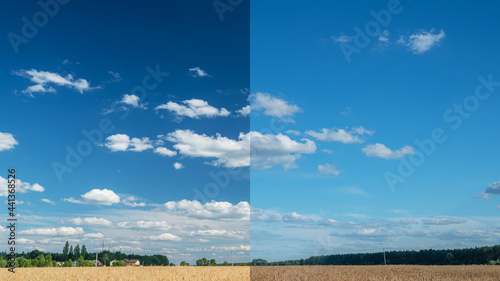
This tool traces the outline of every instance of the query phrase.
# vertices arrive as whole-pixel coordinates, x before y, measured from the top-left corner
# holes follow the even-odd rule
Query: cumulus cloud
[[[316,152],[316,144],[311,140],[304,138],[299,142],[292,140],[288,136],[280,134],[276,135],[268,134],[263,134],[253,131],[249,133],[251,141],[251,159],[252,167],[257,170],[266,169],[278,165],[282,165],[285,169],[296,168],[297,166],[295,161],[301,157],[301,154],[310,154]]]
[[[142,207],[146,206],[146,203],[142,202],[136,202],[138,199],[133,196],[131,196],[126,198],[121,201],[124,205],[132,207]]]
[[[294,222],[299,223],[308,222],[312,221],[312,219],[306,216],[298,214],[299,213],[293,212],[283,216],[283,221],[288,222]]]
[[[174,143],[173,147],[178,150],[180,154],[192,157],[215,158],[211,165],[222,166],[232,168],[249,166],[250,162],[249,156],[250,144],[250,139],[249,134],[240,133],[238,140],[230,139],[219,134],[215,136],[199,135],[190,130],[176,130],[176,131],[168,134],[166,139]]]
[[[199,67],[195,67],[193,68],[189,68],[189,71],[193,77],[213,77],[210,75],[204,70]]]
[[[354,127],[349,131],[342,129],[335,129],[337,128],[330,129],[324,128],[319,132],[309,130],[304,133],[315,138],[322,141],[335,142],[340,142],[348,144],[349,143],[363,143],[364,141],[360,136],[366,135],[370,136],[374,134],[374,131],[367,130],[363,127]]]
[[[146,137],[142,138],[131,138],[125,134],[116,134],[106,138],[106,142],[104,145],[114,152],[121,151],[130,151],[141,152],[148,149],[152,149],[153,147],[152,143],[150,139]]]
[[[405,146],[399,150],[392,150],[384,145],[385,144],[375,143],[377,144],[372,144],[368,145],[364,148],[362,150],[367,156],[372,157],[376,157],[383,158],[388,160],[401,158],[406,156],[407,155],[411,154],[415,154],[414,148],[410,146]]]
[[[45,199],[41,199],[41,201],[52,205],[56,205],[54,204],[56,203],[48,199],[43,198]]]
[[[79,218],[74,218],[67,221],[75,225],[95,225],[108,226],[112,224],[112,222],[106,219],[102,218],[92,217],[87,217],[83,218],[77,217]]]
[[[19,179],[15,179],[16,192],[23,193],[27,193],[28,191],[39,192],[44,192],[45,188],[44,187],[37,183],[33,184],[33,185],[27,182],[23,182]],[[8,180],[0,176],[0,196],[7,196],[8,194]]]
[[[101,233],[87,233],[89,234],[84,234],[84,237],[87,238],[101,238],[105,236]]]
[[[251,111],[251,109],[250,105],[248,105],[238,110],[235,111],[241,116],[245,117],[249,115]]]
[[[170,150],[164,147],[157,147],[156,149],[155,147],[154,153],[161,154],[159,155],[172,157],[178,154],[176,153],[178,152]]]
[[[224,117],[230,115],[230,112],[224,108],[218,109],[208,104],[208,102],[203,100],[197,99],[192,99],[188,100],[182,101],[183,104],[180,104],[170,101],[165,104],[160,105],[155,108],[156,110],[163,109],[171,111],[177,118],[188,117],[196,119],[204,118],[212,118],[220,116]]]
[[[16,139],[14,138],[12,134],[0,132],[0,152],[3,151],[9,150],[14,148],[15,145],[18,145],[18,143]]]
[[[179,201],[170,201],[164,204],[168,212],[173,214],[184,215],[199,219],[250,219],[250,206],[248,202],[242,201],[235,205],[228,202],[223,202],[213,201],[203,204],[195,200],[191,201],[186,199]]]
[[[487,186],[486,191],[475,196],[475,198],[482,199],[489,199],[493,198],[494,195],[499,195],[500,193],[500,181],[497,181]]]
[[[433,47],[438,45],[445,36],[445,32],[442,30],[437,34],[434,29],[429,30],[431,31],[426,31],[422,30],[418,31],[407,37],[403,36],[396,42],[407,47],[411,51],[415,54],[421,54],[429,50]]]
[[[82,199],[74,199],[73,197],[62,199],[65,201],[73,203],[81,204],[102,205],[106,205],[108,206],[120,202],[120,197],[111,190],[105,189],[94,189],[82,195],[81,194]]]
[[[131,95],[125,94],[122,99],[119,103],[121,103],[132,107],[137,108],[147,109],[146,104],[140,103],[140,98],[136,95]]]
[[[342,171],[337,169],[335,165],[327,163],[323,165],[318,165],[317,170],[321,173],[329,175],[339,175]]]
[[[56,235],[63,236],[80,235],[84,233],[84,230],[80,227],[72,228],[74,227],[60,227],[58,228],[42,228],[32,229],[21,231],[20,232],[21,234],[36,235],[51,235],[55,236]]]
[[[296,130],[288,130],[284,133],[291,135],[295,135],[297,136],[301,135],[301,132]]]
[[[17,238],[16,241],[16,243],[23,244],[34,244],[35,242],[35,241],[30,239],[24,238]]]
[[[182,241],[182,238],[173,234],[169,233],[164,233],[157,236],[149,236],[148,238],[151,240],[155,240],[172,241]]]
[[[465,223],[465,221],[461,219],[453,218],[430,218],[428,219],[423,219],[422,222],[425,225],[446,225],[457,224],[461,224]]]
[[[173,165],[176,170],[178,170],[184,168],[183,164],[178,162],[175,162]]]
[[[72,88],[76,90],[81,93],[85,91],[91,90],[96,88],[90,87],[90,83],[86,80],[81,78],[77,79],[73,78],[73,77],[70,73],[64,77],[57,73],[42,71],[33,69],[29,70],[20,70],[13,73],[15,74],[28,79],[35,84],[22,91],[24,93],[31,95],[34,93],[57,92],[51,85],[64,86],[68,88]]]
[[[144,229],[154,228],[163,229],[169,229],[172,227],[165,221],[137,221],[133,222],[120,222],[116,225],[121,228]]]
[[[268,93],[262,93],[258,92],[258,93],[251,95],[251,106],[252,110],[257,111],[262,110],[265,115],[271,116],[279,118],[283,118],[285,116],[291,116],[302,111],[302,109],[296,105],[288,103],[287,101],[274,97]]]

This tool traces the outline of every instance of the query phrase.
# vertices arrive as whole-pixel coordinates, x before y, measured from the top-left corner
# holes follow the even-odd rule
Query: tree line
[[[414,251],[391,251],[385,252],[386,260],[386,264],[405,265],[469,265],[492,264],[490,265],[500,264],[500,245],[488,246],[460,249],[452,249],[434,250],[434,249]],[[256,266],[275,266],[298,265],[379,265],[384,264],[384,256],[382,251],[375,253],[339,254],[332,255],[312,256],[306,259],[269,262],[263,259],[256,259],[252,260],[251,265]]]

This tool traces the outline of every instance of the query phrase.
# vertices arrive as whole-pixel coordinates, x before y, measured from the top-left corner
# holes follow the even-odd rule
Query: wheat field
[[[11,273],[6,269],[2,269],[0,275],[0,280],[17,281],[37,280],[52,281],[57,281],[61,280],[68,281],[99,281],[104,280],[108,281],[143,280],[181,281],[186,280],[221,281],[239,280],[246,281],[250,281],[250,268],[237,266],[233,267],[167,267],[156,266],[154,267],[107,267],[103,268],[85,267],[76,267],[56,268],[52,267],[42,268],[20,268],[16,269],[16,273]]]
[[[403,265],[390,265],[386,266],[296,266],[264,267],[251,267],[251,280],[268,281],[273,280],[300,281],[331,280],[345,281],[344,280],[374,281],[385,280],[383,281],[437,280],[454,281],[458,280],[462,281],[477,280],[485,281],[500,280],[500,266],[473,265],[469,266],[425,266]]]

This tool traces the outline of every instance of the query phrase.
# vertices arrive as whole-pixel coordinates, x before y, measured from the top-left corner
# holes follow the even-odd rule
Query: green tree
[[[52,257],[51,254],[47,254],[45,257],[45,265],[43,266],[48,267],[52,267],[53,265]]]
[[[63,248],[63,259],[65,262],[68,258],[69,250],[69,243],[70,242],[66,241],[65,246]]]
[[[217,264],[216,265],[216,260],[215,259],[211,259],[210,262],[210,266],[216,266]]]
[[[85,258],[83,259],[87,259],[87,250],[85,245],[82,245],[81,251],[81,255]]]
[[[63,263],[63,267],[72,267],[72,260],[70,259],[68,260]]]
[[[73,259],[74,256],[73,251],[73,247],[74,246],[70,245],[69,254],[68,252],[68,257],[69,259]]]
[[[223,264],[223,266],[227,266],[230,264],[226,261],[224,261]]]
[[[181,261],[180,266],[190,266],[188,265],[190,264],[185,261]]]
[[[80,252],[80,248],[79,244],[77,244],[74,249],[74,256],[75,258],[80,257],[81,253]]]
[[[31,261],[31,266],[34,267],[38,267],[38,261],[39,260],[35,259]]]
[[[77,260],[77,265],[78,267],[82,267],[84,264],[84,260],[83,256],[80,256]]]
[[[2,258],[0,258],[0,267],[3,268],[7,267],[7,261]]]

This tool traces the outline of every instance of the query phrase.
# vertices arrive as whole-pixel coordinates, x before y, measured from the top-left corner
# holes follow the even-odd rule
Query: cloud
[[[497,181],[487,186],[486,191],[475,196],[475,198],[482,199],[492,199],[494,195],[499,195],[500,193],[500,181]]]
[[[80,227],[72,228],[74,227],[60,227],[58,228],[44,228],[32,229],[21,231],[20,232],[21,234],[36,235],[50,235],[54,236],[56,235],[63,236],[80,235],[84,233],[84,230]]]
[[[122,200],[122,204],[127,205],[125,206],[136,207],[142,207],[146,206],[146,203],[142,202],[139,203],[134,201],[137,201],[138,199],[133,196],[131,196]]]
[[[108,72],[112,77],[111,82],[118,82],[122,80],[122,78],[120,74],[112,71],[108,71]]]
[[[18,143],[16,139],[14,138],[12,134],[8,133],[4,133],[0,132],[0,152],[3,151],[9,150],[14,148],[15,145],[18,145]]]
[[[213,77],[210,75],[204,70],[199,67],[195,67],[193,68],[189,68],[189,71],[193,77]]]
[[[87,233],[89,234],[84,234],[84,237],[87,238],[102,238],[105,236],[101,233]]]
[[[149,138],[145,137],[140,139],[138,138],[134,138],[130,139],[129,135],[123,134],[116,134],[106,138],[105,146],[109,148],[112,152],[121,151],[130,151],[141,152],[148,149],[152,149],[153,147]]]
[[[414,33],[408,37],[401,36],[397,43],[403,45],[407,47],[415,54],[421,54],[429,50],[434,46],[439,45],[440,41],[445,37],[445,33],[442,29],[439,33],[435,33],[435,29],[431,29],[429,32],[421,30]]]
[[[79,218],[74,218],[67,221],[75,225],[97,225],[108,226],[112,224],[112,222],[108,220],[103,218],[91,217],[82,218],[78,217]]]
[[[294,222],[298,223],[309,222],[313,220],[307,216],[301,215],[295,212],[292,212],[284,216],[283,217],[283,221],[288,222]]]
[[[195,200],[191,201],[186,199],[179,201],[170,201],[164,204],[164,205],[169,213],[188,216],[193,218],[202,219],[250,219],[250,206],[248,202],[242,201],[235,205],[228,202],[223,202],[213,201],[203,204]]]
[[[154,151],[154,153],[161,154],[159,155],[172,157],[178,154],[176,153],[178,152],[170,150],[164,147],[157,147]]]
[[[281,165],[286,169],[297,168],[295,161],[301,157],[301,154],[308,154],[315,153],[316,149],[316,144],[312,141],[305,138],[300,140],[303,142],[298,142],[290,139],[288,136],[280,134],[276,135],[268,134],[263,134],[253,131],[249,133],[251,141],[251,162],[254,169],[258,170],[270,168],[277,165]]]
[[[342,187],[334,188],[332,191],[337,193],[354,195],[367,196],[368,194],[367,192],[360,188],[355,186],[344,186],[346,187]]]
[[[16,238],[16,243],[23,244],[34,244],[35,242],[34,240],[23,238],[18,238],[17,240]]]
[[[422,222],[425,225],[444,225],[461,224],[465,223],[465,221],[461,219],[451,218],[440,218],[442,219],[435,218],[431,218],[429,219],[423,219]]]
[[[171,111],[177,118],[188,117],[196,119],[200,119],[202,117],[208,118],[212,118],[220,116],[224,117],[230,115],[230,112],[224,108],[218,109],[208,104],[208,102],[203,100],[197,99],[191,99],[189,100],[182,101],[183,104],[180,104],[170,101],[165,104],[161,104],[154,109],[158,110],[161,109],[165,109]]]
[[[54,204],[56,203],[48,199],[41,199],[41,201],[52,205],[56,205]]]
[[[296,130],[288,130],[284,133],[291,135],[295,135],[297,136],[301,135],[301,132]]]
[[[180,154],[192,157],[217,158],[210,164],[218,166],[223,166],[228,168],[232,168],[249,166],[250,162],[249,156],[250,148],[250,135],[241,133],[240,134],[237,140],[230,139],[219,134],[215,136],[199,135],[190,130],[176,130],[176,131],[168,134],[166,139],[174,143],[173,147],[178,150]]]
[[[354,38],[354,36],[348,36],[342,33],[340,36],[335,36],[335,35],[331,37],[331,39],[338,43],[346,43],[351,42]]]
[[[340,142],[348,144],[349,143],[362,143],[365,141],[359,137],[363,135],[368,135],[370,136],[374,134],[374,131],[370,131],[362,127],[354,127],[349,131],[342,129],[335,129],[337,128],[330,129],[324,128],[319,132],[309,130],[304,133],[311,136],[319,140],[333,142],[333,141]]]
[[[364,148],[362,150],[367,156],[372,157],[376,157],[383,158],[388,160],[401,158],[406,156],[407,155],[411,154],[415,154],[414,148],[410,146],[405,146],[399,150],[392,150],[384,145],[385,144],[375,143],[377,144],[372,144],[368,145]]]
[[[172,241],[182,241],[182,238],[178,236],[174,235],[170,233],[164,233],[158,236],[149,236],[148,238],[151,240],[155,240]]]
[[[90,87],[90,83],[86,80],[81,78],[75,80],[71,74],[69,74],[64,77],[57,73],[42,71],[32,69],[30,70],[25,70],[15,71],[14,74],[28,79],[35,84],[22,91],[24,93],[30,94],[32,96],[33,93],[42,92],[40,93],[49,92],[57,92],[54,88],[48,85],[66,86],[65,87],[74,89],[81,93],[91,90],[96,88]]]
[[[116,225],[121,228],[128,228],[147,229],[153,228],[166,229],[171,229],[171,226],[165,221],[136,221],[134,222],[120,222]]]
[[[62,199],[65,201],[73,203],[81,204],[102,205],[106,205],[108,206],[120,202],[120,197],[111,190],[105,189],[94,189],[80,196],[83,198],[81,200],[75,199],[73,197]]]
[[[256,111],[263,110],[265,115],[281,118],[285,116],[291,116],[298,112],[302,112],[302,109],[296,105],[290,104],[286,101],[272,96],[268,93],[262,93],[258,92],[258,93],[251,95],[251,108]]]
[[[125,94],[122,99],[119,103],[125,104],[135,108],[138,108],[147,109],[146,104],[143,104],[139,103],[140,99],[139,97],[135,95],[131,95]]]
[[[241,116],[246,117],[250,114],[251,110],[251,109],[250,105],[248,105],[238,110],[235,111]]]
[[[331,175],[338,175],[343,171],[337,169],[335,165],[326,163],[327,164],[322,165],[318,165],[317,170],[322,173],[324,174]]]
[[[22,193],[26,193],[29,191],[40,192],[44,192],[45,188],[39,184],[37,183],[36,183],[32,185],[31,184],[27,182],[23,182],[19,179],[15,179],[16,192]],[[0,196],[7,196],[8,194],[8,180],[0,176]]]
[[[178,170],[184,168],[183,164],[178,162],[175,162],[173,165],[176,170]]]

